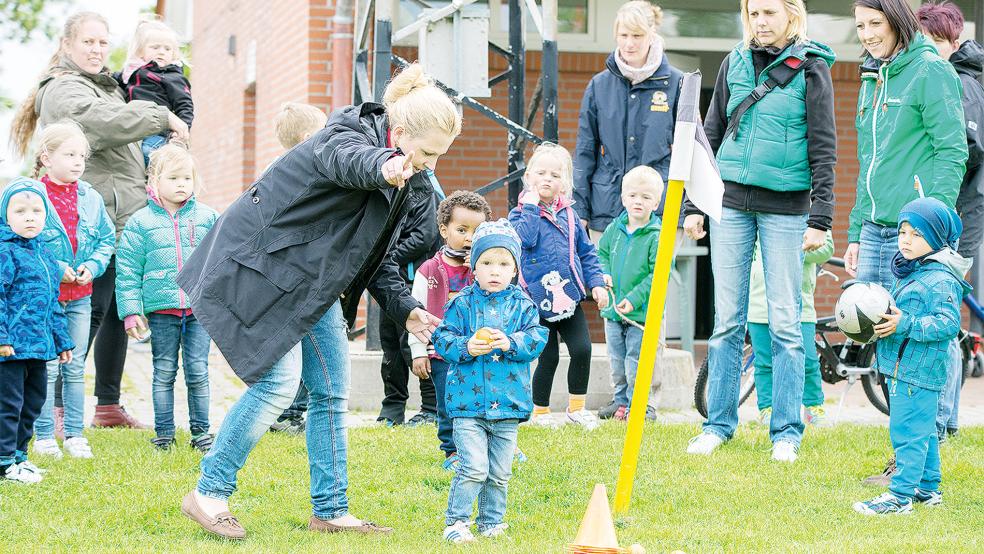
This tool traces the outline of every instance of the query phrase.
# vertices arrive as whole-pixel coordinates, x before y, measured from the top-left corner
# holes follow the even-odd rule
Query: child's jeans
[[[754,355],[754,378],[758,407],[759,411],[772,407],[772,399],[773,377],[772,373],[773,361],[771,337],[768,324],[756,323],[749,323],[748,328]],[[805,372],[804,389],[802,404],[807,407],[824,405],[824,397],[822,389],[822,381],[819,369],[819,360],[815,340],[816,323],[802,322],[801,326],[805,356]]]
[[[144,157],[145,165],[149,167],[151,154],[156,150],[163,146],[167,141],[166,136],[156,135],[145,137],[141,143],[141,150]]]
[[[446,406],[446,378],[450,365],[445,360],[430,358],[431,378],[435,391],[437,410],[437,431],[441,449],[447,456],[457,451],[455,445],[453,434],[454,425],[453,419],[448,416]]]
[[[185,317],[155,313],[148,315],[154,368],[152,389],[155,421],[155,431],[158,437],[175,437],[174,404],[174,386],[178,369],[179,350],[182,358],[188,397],[189,425],[193,437],[209,431],[209,398],[208,357],[210,346],[210,338],[205,330],[193,315]]]
[[[643,330],[627,323],[605,319],[605,333],[612,375],[612,382],[614,389],[614,403],[618,406],[629,406],[634,388],[639,356],[643,337]],[[660,331],[657,359],[654,369],[648,405],[655,409],[658,405],[661,393],[661,363],[665,346],[665,318],[664,323]]]
[[[76,346],[72,352],[72,360],[67,364],[60,364],[57,359],[47,362],[47,396],[35,427],[37,439],[53,439],[55,430],[54,413],[54,401],[56,393],[56,381],[61,374],[62,397],[64,401],[64,429],[66,438],[82,436],[84,424],[84,414],[85,392],[84,374],[91,320],[91,296],[79,300],[62,303],[67,319],[68,332]]]
[[[941,478],[939,448],[935,420],[939,404],[940,392],[921,388],[886,376],[891,408],[889,429],[891,441],[896,455],[897,471],[891,480],[890,491],[898,497],[911,498],[916,487],[924,491],[938,491]]]
[[[26,452],[34,430],[34,424],[45,401],[46,389],[46,363],[42,360],[13,360],[0,362],[0,466],[6,466],[26,460]]]
[[[454,440],[460,459],[460,465],[452,480],[446,517],[446,524],[451,525],[459,521],[467,521],[471,519],[473,504],[478,501],[478,516],[476,522],[480,532],[504,522],[507,497],[507,485],[510,478],[513,458],[517,442],[518,419],[490,420],[482,418],[454,418]]]

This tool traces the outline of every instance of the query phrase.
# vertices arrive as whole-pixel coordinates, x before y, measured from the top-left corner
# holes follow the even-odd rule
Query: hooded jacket
[[[98,74],[86,73],[68,59],[63,60],[40,81],[35,108],[42,126],[65,119],[73,120],[82,127],[92,149],[82,178],[91,184],[103,198],[109,216],[115,225],[117,235],[122,232],[127,219],[146,203],[146,169],[139,142],[146,137],[163,133],[169,129],[169,109],[143,100],[126,103],[117,81],[105,68]]]
[[[620,195],[622,177],[635,166],[646,165],[655,168],[667,180],[676,116],[677,99],[683,73],[670,64],[665,54],[654,75],[634,86],[623,76],[612,53],[606,61],[606,68],[591,79],[584,93],[579,114],[577,141],[573,159],[575,208],[580,218],[588,220],[590,229],[601,231],[623,211]],[[665,194],[656,212],[661,215]]]
[[[906,277],[898,280],[892,291],[896,305],[903,314],[894,333],[876,341],[876,365],[881,373],[908,384],[934,391],[941,391],[946,382],[949,362],[948,346],[950,341],[960,332],[960,307],[962,298],[972,289],[962,278],[970,268],[972,261],[962,258],[948,246],[929,255]]]
[[[216,211],[191,197],[172,215],[162,205],[152,191],[148,190],[148,204],[131,217],[122,233],[117,251],[116,272],[116,303],[120,319],[133,315],[144,315],[166,309],[188,309],[191,305],[185,294],[176,283],[177,276],[187,260],[211,229],[218,217]]]
[[[0,345],[13,346],[14,355],[0,358],[0,362],[15,360],[53,360],[61,353],[75,348],[67,329],[67,319],[58,299],[60,281],[63,273],[58,262],[38,237],[28,239],[15,234],[7,222],[7,209],[11,198],[17,193],[29,191],[38,195],[49,205],[43,184],[32,179],[16,178],[0,194]]]
[[[107,213],[102,196],[87,182],[78,180],[77,205],[79,220],[76,231],[77,249],[73,250],[67,231],[49,199],[45,196],[48,212],[45,228],[40,237],[48,249],[58,261],[62,272],[69,267],[76,269],[82,265],[86,265],[93,278],[98,278],[104,274],[114,254],[116,239],[115,228]]]
[[[960,80],[953,66],[938,56],[932,43],[921,33],[917,33],[909,46],[887,62],[866,56],[861,66],[861,87],[858,98],[856,121],[859,170],[855,205],[851,212],[848,240],[853,243],[859,242],[862,222],[869,221],[882,226],[896,227],[900,208],[920,196],[914,186],[915,176],[919,177],[925,196],[936,198],[954,207],[964,174],[968,151]]]
[[[662,221],[660,217],[653,214],[648,224],[629,233],[627,229],[628,214],[624,213],[609,225],[599,241],[598,254],[603,272],[612,276],[615,301],[603,310],[601,315],[608,320],[622,321],[614,306],[626,299],[633,305],[633,311],[623,315],[630,320],[640,323],[645,322]]]
[[[958,253],[967,258],[976,257],[984,232],[984,172],[981,167],[984,162],[984,138],[981,127],[984,123],[984,86],[980,83],[981,74],[984,69],[984,46],[973,40],[968,40],[961,44],[960,48],[952,54],[949,60],[957,72],[963,87],[963,105],[966,128],[968,155],[966,170],[955,206],[963,222],[964,231],[958,246]]]
[[[492,420],[515,419],[528,420],[532,411],[532,403],[530,363],[539,357],[547,342],[547,329],[540,325],[536,307],[519,287],[510,284],[504,291],[492,293],[482,290],[476,283],[466,287],[447,304],[443,321],[433,334],[433,341],[437,354],[451,364],[447,376],[445,403],[449,417],[482,418]],[[500,330],[510,338],[511,348],[504,352],[498,349],[476,358],[468,353],[467,342],[483,326]]]
[[[154,61],[142,63],[138,60],[137,65],[131,65],[122,72],[114,75],[123,90],[127,101],[144,100],[166,107],[191,128],[194,117],[194,107],[189,82],[185,76],[182,63],[172,64],[161,67]]]

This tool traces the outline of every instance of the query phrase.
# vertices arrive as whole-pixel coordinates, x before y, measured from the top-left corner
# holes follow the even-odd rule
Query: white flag
[[[716,163],[700,121],[698,106],[701,75],[700,71],[684,74],[678,105],[677,120],[668,179],[684,181],[688,199],[699,209],[718,223],[721,217],[724,187]]]

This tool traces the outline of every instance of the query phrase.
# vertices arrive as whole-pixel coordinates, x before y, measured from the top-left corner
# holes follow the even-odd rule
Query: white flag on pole
[[[699,209],[715,221],[720,221],[722,207],[724,188],[715,159],[701,125],[698,108],[701,77],[700,71],[684,74],[681,88],[673,146],[673,154],[669,170],[669,179],[684,181],[688,199]]]

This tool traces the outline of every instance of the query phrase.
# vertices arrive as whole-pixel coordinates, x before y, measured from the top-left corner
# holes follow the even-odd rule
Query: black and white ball
[[[874,327],[883,321],[881,314],[890,313],[890,307],[894,305],[893,297],[886,289],[876,283],[855,283],[846,289],[841,295],[836,305],[835,312],[836,322],[840,330],[848,337],[858,343],[870,343],[878,338],[875,334]]]

